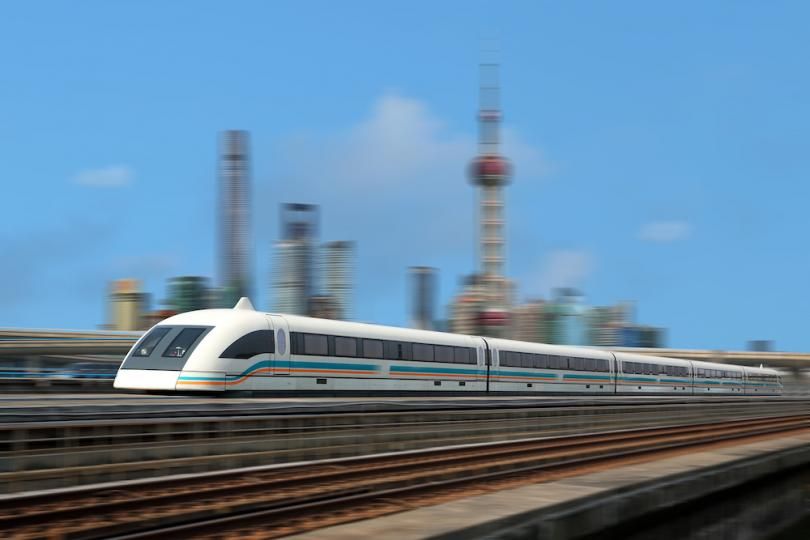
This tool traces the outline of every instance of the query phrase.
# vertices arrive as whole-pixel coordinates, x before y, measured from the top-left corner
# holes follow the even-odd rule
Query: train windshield
[[[213,327],[207,326],[179,327],[163,326],[157,326],[147,333],[139,342],[122,364],[121,369],[140,369],[182,371],[186,360],[202,338]]]
[[[171,329],[167,327],[158,327],[154,328],[142,338],[136,347],[133,353],[133,356],[144,357],[149,357],[156,346]]]

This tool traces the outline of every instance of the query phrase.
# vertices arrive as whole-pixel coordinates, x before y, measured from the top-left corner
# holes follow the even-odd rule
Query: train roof
[[[291,330],[321,333],[338,334],[355,337],[364,337],[394,340],[462,346],[471,347],[481,343],[481,338],[464,334],[457,334],[363,323],[324,319],[293,315],[278,314],[290,324]],[[271,313],[267,315],[277,315]]]
[[[603,358],[610,359],[612,353],[602,350],[593,348],[528,342],[498,338],[483,338],[492,346],[502,350],[543,354],[552,354],[562,356],[572,356],[588,358]]]
[[[622,362],[658,363],[676,366],[689,366],[691,361],[679,358],[655,356],[636,353],[620,352],[614,352],[615,357]]]

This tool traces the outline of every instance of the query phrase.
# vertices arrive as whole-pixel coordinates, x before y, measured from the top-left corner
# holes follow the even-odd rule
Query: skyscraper
[[[335,319],[347,319],[351,317],[351,301],[354,248],[354,243],[347,241],[334,241],[325,243],[322,248],[323,254],[323,292],[326,296],[331,297],[335,308]]]
[[[305,315],[308,311],[309,299],[315,295],[315,245],[318,235],[318,206],[310,204],[288,203],[281,206],[281,229],[282,239],[275,245],[274,312]]]
[[[427,330],[433,330],[435,325],[436,285],[436,269],[431,267],[417,266],[409,269],[412,290],[411,301],[411,323],[415,328]]]
[[[219,202],[220,228],[219,265],[221,285],[224,291],[223,300],[225,305],[232,306],[241,296],[251,296],[250,248],[249,239],[250,204],[248,132],[229,129],[221,135],[219,168],[220,186]]]

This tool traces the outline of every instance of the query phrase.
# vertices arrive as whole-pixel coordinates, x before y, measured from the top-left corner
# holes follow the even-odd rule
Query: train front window
[[[205,328],[184,328],[173,340],[163,353],[163,357],[180,358],[184,357],[186,353],[191,346],[205,330]]]
[[[138,344],[132,356],[145,357],[150,356],[153,350],[172,328],[167,327],[156,327],[145,336],[142,339]]]

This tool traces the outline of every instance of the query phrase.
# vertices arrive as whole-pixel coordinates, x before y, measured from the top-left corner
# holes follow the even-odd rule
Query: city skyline
[[[476,57],[484,8],[436,7],[436,20],[400,12],[406,23],[425,25],[435,33],[385,36],[372,23],[386,14],[318,5],[324,17],[308,22],[327,36],[327,19],[357,20],[359,34],[324,53],[323,38],[297,42],[293,37],[301,28],[287,11],[254,5],[250,10],[291,23],[274,37],[249,31],[218,53],[202,40],[222,16],[256,29],[259,22],[220,11],[203,15],[176,41],[168,38],[179,20],[178,8],[167,7],[167,22],[151,29],[166,48],[147,44],[138,30],[146,19],[124,7],[56,8],[45,16],[30,8],[14,8],[8,20],[39,25],[54,37],[41,46],[9,26],[0,39],[30,47],[29,62],[11,60],[3,89],[0,174],[14,201],[0,219],[4,265],[0,295],[0,326],[94,327],[102,320],[106,282],[129,275],[143,280],[145,290],[159,291],[168,276],[214,275],[216,136],[224,129],[250,130],[254,172],[253,275],[262,284],[276,231],[277,200],[309,200],[323,207],[331,238],[351,238],[360,244],[354,318],[387,324],[407,324],[407,266],[427,265],[439,268],[439,306],[446,306],[462,275],[474,268],[473,197],[465,177],[468,160],[475,153]],[[732,5],[705,6],[700,20],[689,17],[689,7],[599,7],[583,18],[559,6],[520,9],[507,5],[497,18],[510,32],[502,40],[506,140],[505,149],[521,178],[508,192],[507,275],[519,284],[518,298],[548,294],[552,286],[578,286],[597,306],[632,299],[641,309],[640,319],[669,329],[672,346],[741,348],[748,339],[773,339],[778,348],[809,349],[801,323],[810,292],[803,278],[810,263],[798,240],[808,225],[801,206],[808,193],[803,152],[808,78],[799,67],[801,6],[735,7],[728,25],[718,25]],[[286,39],[297,60],[273,55],[286,82],[281,86],[255,65]],[[316,65],[319,78],[352,71],[352,83],[323,92],[302,64]],[[396,51],[383,66],[384,53],[366,45],[379,40]],[[228,64],[236,50],[252,47],[233,68]],[[638,38],[653,33],[659,37],[639,51]],[[372,225],[390,219],[390,239]],[[71,320],[65,320],[63,306],[71,306]],[[257,305],[267,305],[260,286]],[[73,20],[70,35],[61,25]]]

